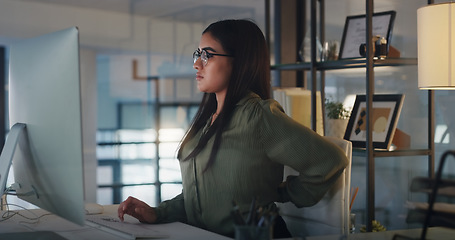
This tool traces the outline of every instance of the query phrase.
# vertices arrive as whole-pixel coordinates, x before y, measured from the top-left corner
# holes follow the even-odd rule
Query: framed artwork
[[[339,59],[356,58],[362,57],[360,54],[359,49],[360,45],[366,43],[366,15],[358,15],[354,16],[347,16],[345,24],[343,34],[341,42],[339,55]],[[373,24],[372,35],[374,36],[379,35],[387,39],[387,49],[389,48],[389,44],[391,39],[392,33],[396,12],[394,11],[388,11],[384,12],[374,13],[372,19],[372,26]]]
[[[373,147],[376,149],[383,149],[388,150],[391,144],[394,135],[404,99],[404,94],[381,94],[373,96],[372,123],[372,131]],[[346,130],[344,138],[352,142],[353,147],[366,148],[366,95],[357,95]]]

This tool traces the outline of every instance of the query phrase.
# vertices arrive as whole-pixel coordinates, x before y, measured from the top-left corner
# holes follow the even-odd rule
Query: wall
[[[158,53],[173,53],[176,51],[175,46],[184,46],[187,42],[187,38],[199,40],[202,25],[184,22],[174,22],[166,20],[152,19],[142,16],[137,16],[128,14],[68,6],[56,4],[46,4],[27,1],[0,0],[0,43],[7,43],[15,39],[31,37],[55,31],[73,26],[78,26],[80,33],[80,38],[81,46],[99,50],[132,51],[148,51]]]

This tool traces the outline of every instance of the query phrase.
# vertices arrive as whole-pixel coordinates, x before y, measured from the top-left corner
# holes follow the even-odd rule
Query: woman
[[[201,37],[199,47],[193,55],[198,89],[204,93],[201,104],[191,126],[180,145],[178,156],[182,173],[183,192],[171,200],[165,201],[155,208],[149,206],[140,200],[130,197],[119,205],[118,216],[121,220],[126,213],[146,223],[159,223],[180,221],[221,234],[232,237],[234,233],[234,220],[231,215],[234,201],[246,219],[252,199],[256,199],[257,205],[266,208],[274,207],[274,202],[284,202],[291,201],[298,207],[309,206],[317,203],[336,180],[347,164],[347,159],[342,150],[307,128],[297,123],[287,116],[277,102],[270,98],[270,79],[269,56],[266,43],[263,34],[253,22],[246,20],[223,20],[212,24],[205,29]],[[280,217],[275,220],[274,237],[290,237],[284,222]],[[287,165],[299,171],[301,175],[288,177],[283,183],[283,165]]]

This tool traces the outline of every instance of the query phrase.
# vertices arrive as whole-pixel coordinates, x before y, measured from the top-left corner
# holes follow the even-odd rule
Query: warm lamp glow
[[[418,87],[421,89],[455,89],[455,3],[444,3],[440,4],[433,4],[417,9],[418,51]]]

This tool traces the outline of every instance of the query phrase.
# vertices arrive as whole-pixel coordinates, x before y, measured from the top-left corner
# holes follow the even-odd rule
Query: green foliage
[[[372,223],[372,232],[380,232],[387,231],[387,229],[382,225],[381,225],[379,221],[373,220]],[[360,230],[360,232],[366,232],[366,227],[364,226],[362,226]]]
[[[330,119],[348,119],[350,115],[350,111],[345,108],[341,102],[334,102],[327,99],[325,105],[327,117]]]

